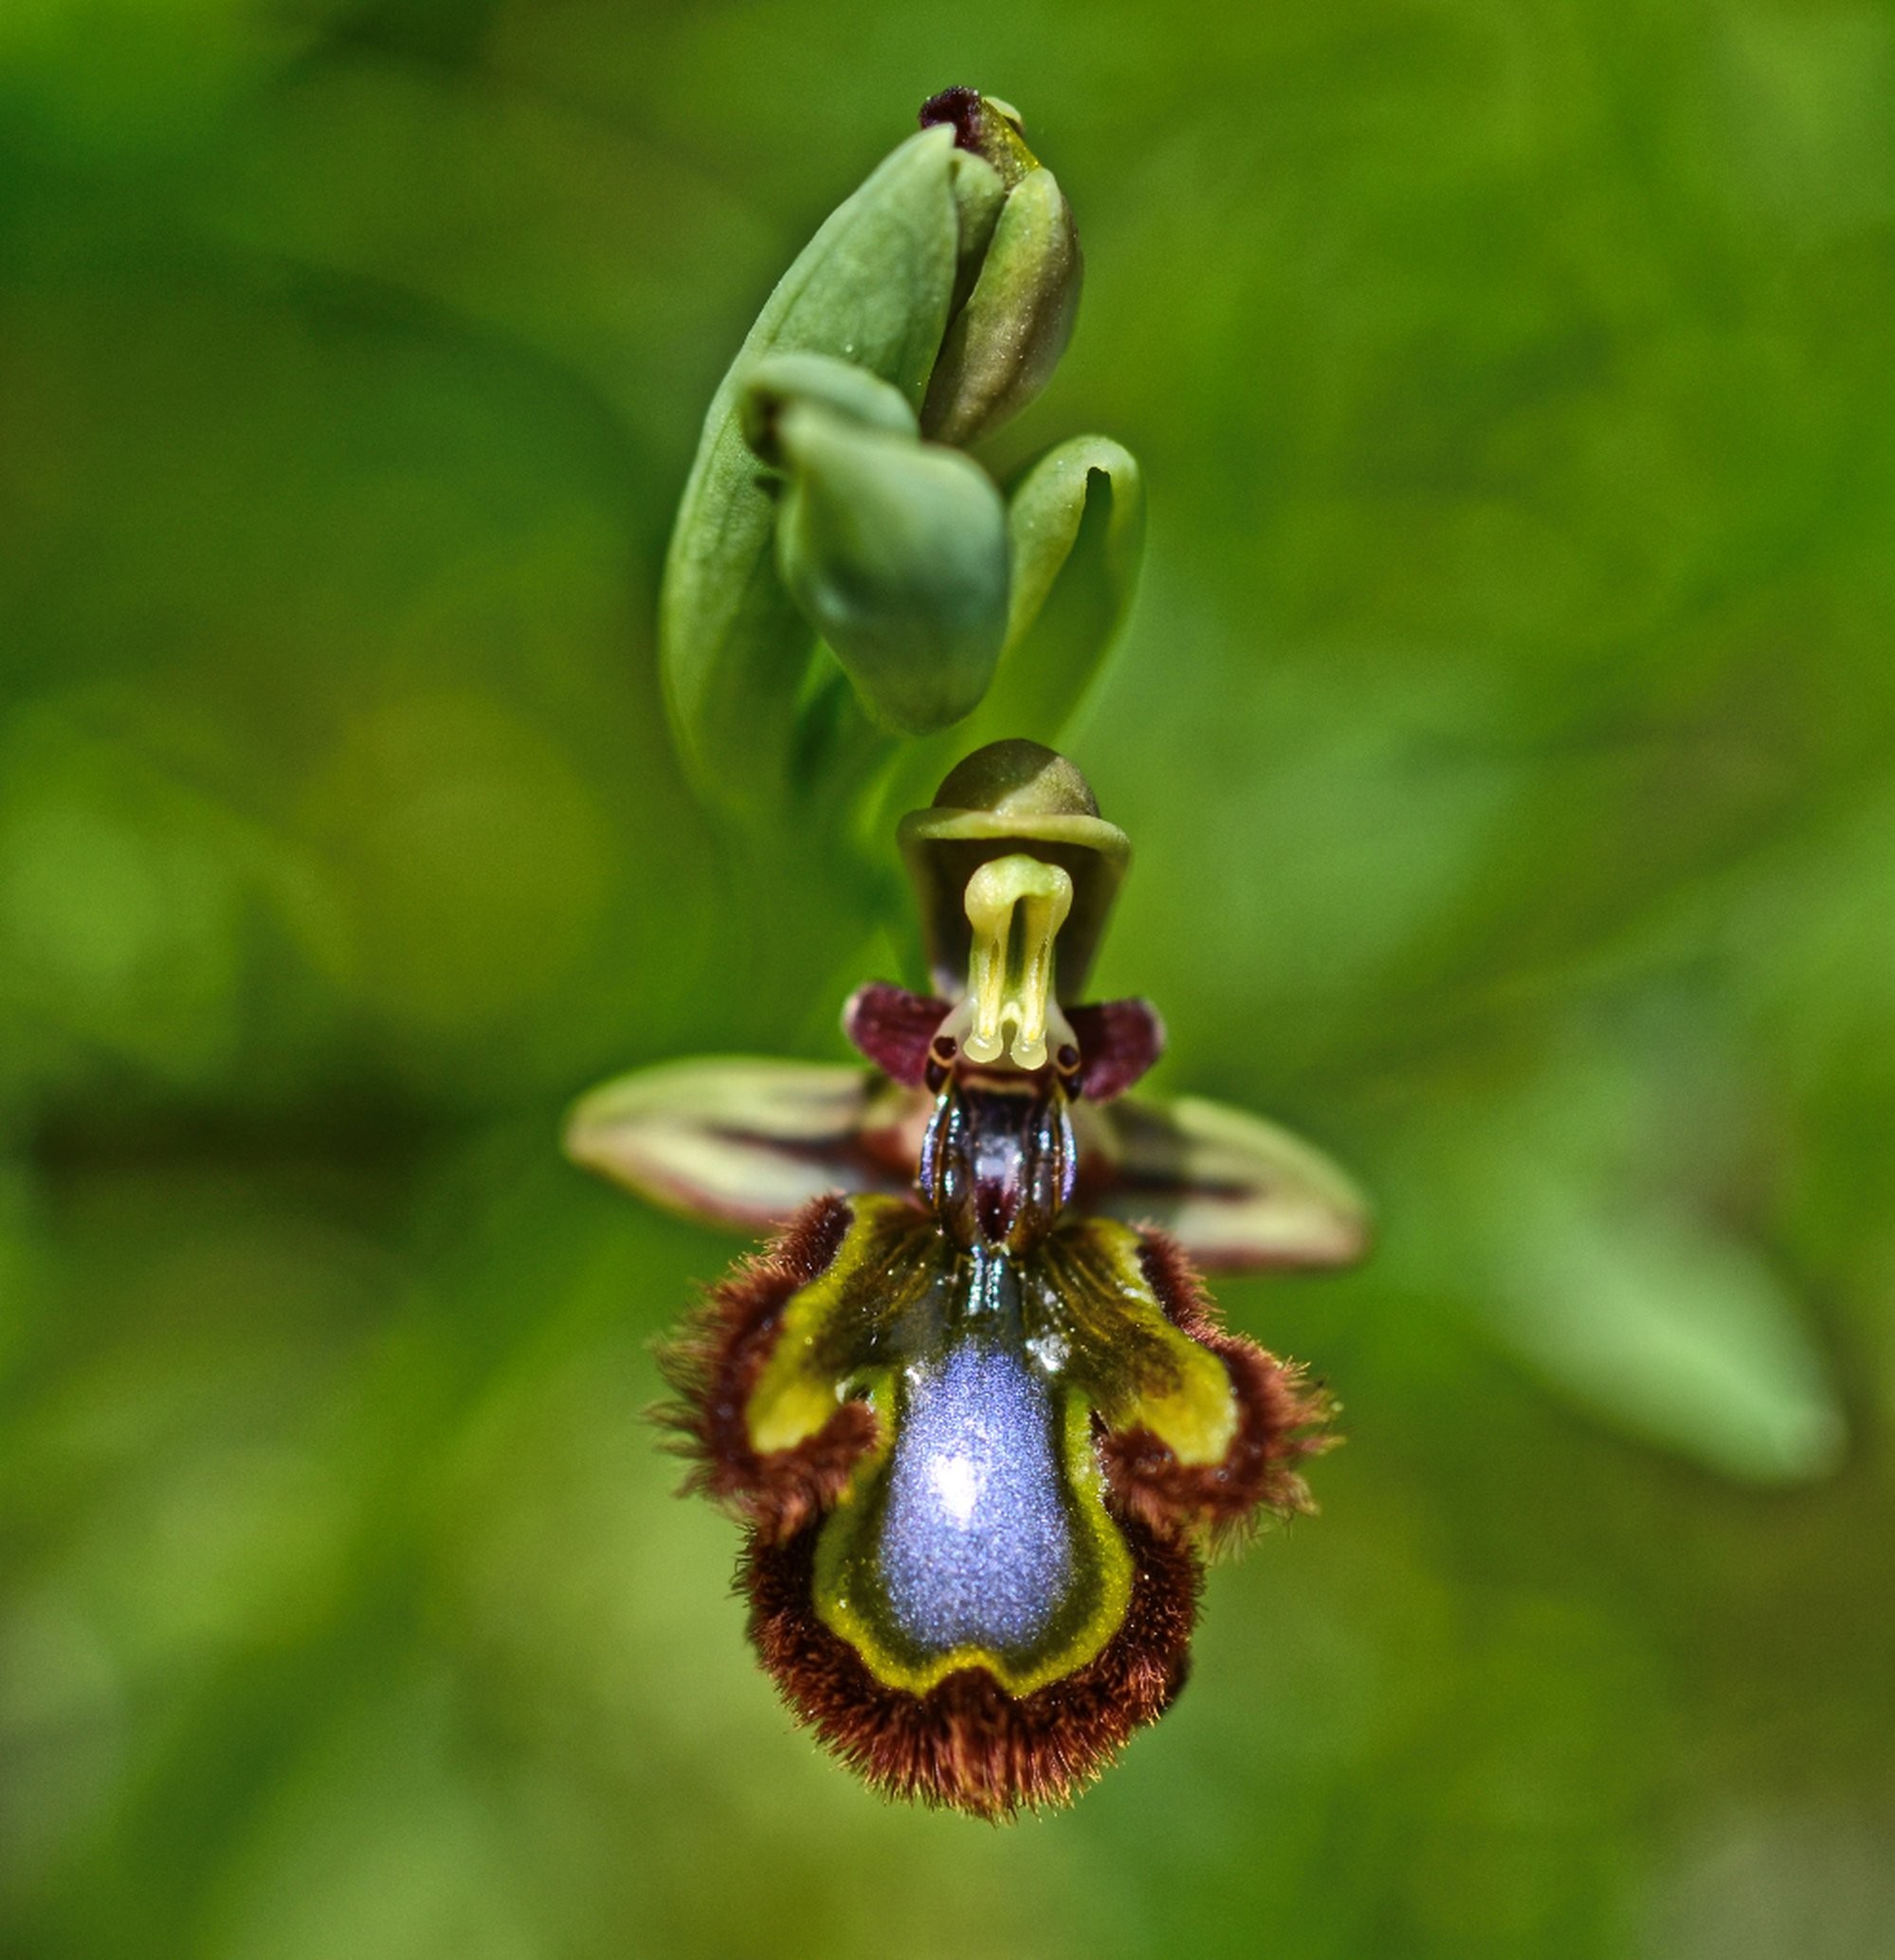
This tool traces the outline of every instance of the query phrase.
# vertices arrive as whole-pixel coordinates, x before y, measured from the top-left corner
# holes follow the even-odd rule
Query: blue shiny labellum
[[[1022,1260],[991,1244],[959,1249],[933,1225],[918,1220],[911,1228],[929,1248],[905,1280],[911,1304],[885,1338],[894,1351],[873,1391],[885,1444],[865,1462],[820,1534],[815,1571],[816,1609],[883,1681],[919,1694],[961,1667],[984,1668],[1017,1695],[1068,1673],[1097,1654],[1121,1623],[1129,1594],[1132,1560],[1121,1533],[1106,1511],[1088,1390],[1027,1326]],[[1036,1313],[1046,1292],[1037,1254],[1028,1254]]]
[[[920,1649],[938,1655],[967,1644],[1004,1651],[1027,1648],[1047,1633],[1068,1591],[1075,1563],[1074,1528],[1065,1494],[1053,1396],[1045,1373],[1007,1348],[975,1340],[910,1369],[903,1383],[877,1566],[890,1621]]]

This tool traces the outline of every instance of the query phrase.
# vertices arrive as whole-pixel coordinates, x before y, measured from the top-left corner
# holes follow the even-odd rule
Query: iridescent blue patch
[[[1047,1376],[1008,1346],[977,1339],[963,1341],[906,1372],[877,1567],[890,1616],[901,1631],[925,1650],[941,1653],[969,1643],[998,1652],[1025,1648],[1047,1632],[1066,1594],[1075,1566],[1070,1519],[1062,1480],[1053,1399]]]

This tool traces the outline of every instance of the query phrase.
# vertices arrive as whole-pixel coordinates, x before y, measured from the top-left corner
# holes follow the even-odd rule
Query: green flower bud
[[[712,403],[673,532],[661,600],[660,658],[675,737],[688,772],[702,797],[730,815],[761,818],[780,808],[790,793],[801,700],[814,650],[812,631],[774,568],[777,501],[762,480],[739,423],[738,405],[750,371],[770,354],[812,352],[847,360],[884,382],[918,409],[944,336],[961,270],[963,210],[973,223],[998,208],[998,178],[982,159],[956,149],[952,131],[928,128],[895,151],[824,225],[774,291]]]
[[[951,90],[923,109],[923,130],[896,151],[822,227],[774,292],[713,401],[670,544],[660,607],[660,658],[675,738],[695,788],[726,816],[769,822],[815,786],[865,785],[886,758],[887,735],[934,732],[975,709],[1021,614],[1009,573],[1010,534],[993,488],[953,446],[983,436],[1039,390],[1065,343],[1078,290],[1078,254],[1064,199],[1026,145],[1013,111],[971,90]],[[1074,690],[1048,680],[1048,699]]]
[[[917,415],[899,390],[851,363],[814,354],[788,354],[769,357],[748,372],[738,403],[738,419],[746,444],[759,460],[775,468],[786,467],[780,434],[782,418],[795,408],[812,408],[866,431],[918,439]]]
[[[1075,710],[1091,679],[1123,626],[1135,594],[1144,538],[1145,512],[1141,472],[1130,453],[1111,439],[1090,435],[1063,442],[1039,459],[1015,484],[1008,503],[1008,522],[1012,572],[1008,636],[1001,667],[975,726],[961,733],[962,741],[1029,733],[1050,740]]]
[[[983,438],[1025,408],[1045,387],[1069,340],[1078,304],[1084,266],[1070,209],[1051,172],[1040,166],[1024,140],[1016,112],[970,89],[955,89],[932,100],[922,110],[923,125],[949,124],[960,147],[991,164],[1006,193],[971,288],[949,327],[930,381],[922,414],[923,432],[941,442],[968,445]]]
[[[997,490],[980,468],[957,451],[918,441],[912,413],[895,390],[847,365],[807,355],[767,362],[756,369],[740,404],[739,416],[760,458],[782,470],[786,480],[776,530],[775,562],[785,587],[847,673],[871,721],[897,734],[928,735],[968,716],[985,695],[1009,626],[1009,544],[1005,511]]]
[[[957,752],[1016,735],[1048,743],[1057,739],[1123,626],[1136,590],[1146,522],[1141,472],[1122,445],[1091,435],[1058,445],[1034,463],[1013,486],[1006,508],[1011,572],[1007,639],[992,682],[972,718],[947,735],[906,753],[889,780],[884,807],[892,815],[926,794]]]

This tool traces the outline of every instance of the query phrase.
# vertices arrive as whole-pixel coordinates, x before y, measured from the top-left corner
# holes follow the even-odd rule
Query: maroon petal
[[[985,1668],[961,1669],[920,1697],[879,1681],[849,1644],[820,1621],[811,1601],[816,1526],[783,1543],[754,1536],[740,1561],[738,1582],[751,1599],[749,1635],[792,1712],[835,1754],[883,1792],[993,1820],[1068,1801],[1109,1764],[1136,1730],[1158,1718],[1184,1685],[1201,1573],[1194,1552],[1128,1518],[1121,1523],[1134,1558],[1133,1587],[1125,1619],[1103,1649],[1084,1667],[1025,1697],[1011,1697]]]
[[[1090,1101],[1107,1101],[1126,1092],[1155,1064],[1163,1052],[1166,1038],[1163,1024],[1156,1009],[1143,999],[1123,999],[1066,1009],[1082,1059],[1077,1085],[1080,1094]]]
[[[947,1002],[913,993],[890,983],[873,982],[859,989],[845,1005],[842,1025],[848,1040],[892,1080],[914,1088],[924,1083],[930,1044],[950,1010]]]

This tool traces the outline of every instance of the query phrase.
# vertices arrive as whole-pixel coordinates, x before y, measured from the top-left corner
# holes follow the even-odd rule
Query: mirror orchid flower
[[[710,1291],[663,1358],[677,1397],[662,1413],[702,1490],[745,1527],[738,1573],[755,1649],[795,1717],[879,1790],[991,1818],[1067,1800],[1183,1687],[1206,1557],[1311,1506],[1302,1470],[1330,1441],[1331,1402],[1304,1372],[1224,1326],[1200,1273],[1339,1266],[1365,1249],[1366,1210],[1347,1178],[1315,1149],[1259,1118],[1199,1098],[1158,1104],[1127,1095],[1163,1050],[1163,1025],[1145,1001],[1085,1002],[1084,986],[1131,852],[1069,760],[1017,739],[977,750],[899,830],[920,907],[932,991],[872,982],[847,1001],[843,1023],[866,1067],[717,1058],[663,1065],[608,1083],[575,1105],[566,1136],[574,1159],[661,1205],[774,1236]]]

